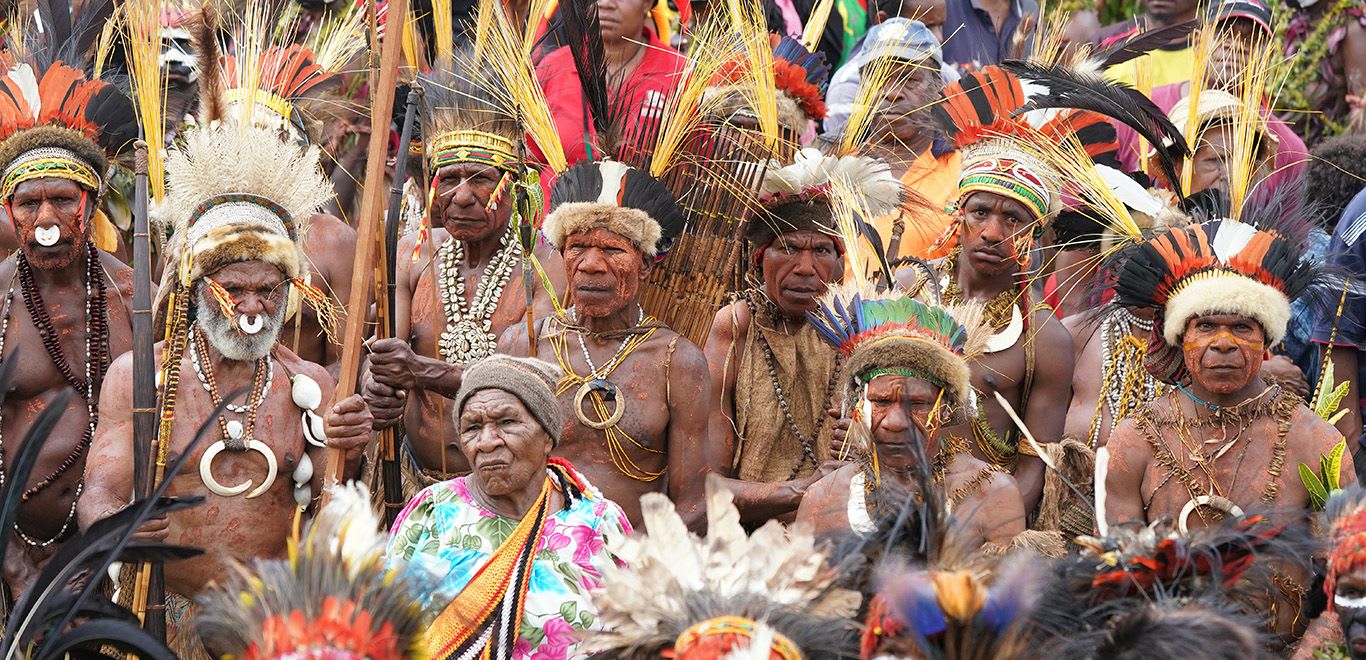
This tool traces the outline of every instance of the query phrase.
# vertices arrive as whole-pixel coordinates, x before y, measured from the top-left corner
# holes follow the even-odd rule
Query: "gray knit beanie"
[[[498,389],[512,394],[518,398],[549,435],[554,445],[558,445],[563,423],[563,414],[554,390],[562,375],[558,367],[534,358],[520,358],[496,354],[465,366],[463,371],[461,385],[456,397],[455,415],[458,420],[468,399],[479,390]]]

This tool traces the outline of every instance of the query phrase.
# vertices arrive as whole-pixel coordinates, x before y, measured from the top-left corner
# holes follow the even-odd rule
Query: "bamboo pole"
[[[382,40],[377,80],[372,77],[372,108],[362,202],[358,219],[357,248],[353,265],[351,287],[347,307],[348,311],[342,341],[342,356],[337,386],[334,393],[334,403],[346,399],[356,392],[356,383],[361,360],[365,314],[357,312],[365,307],[367,294],[371,286],[373,249],[380,237],[379,227],[385,190],[382,184],[387,157],[388,135],[387,127],[391,120],[408,5],[408,0],[390,0],[386,9],[386,32]],[[340,449],[328,448],[324,483],[332,485],[341,481],[345,467],[345,455]]]

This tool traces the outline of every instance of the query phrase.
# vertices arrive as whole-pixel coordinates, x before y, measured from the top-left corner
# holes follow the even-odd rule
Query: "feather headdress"
[[[823,53],[809,51],[795,38],[773,34],[768,38],[773,47],[771,56],[775,111],[779,128],[787,134],[786,139],[794,141],[805,131],[810,121],[823,119],[826,115],[824,99],[831,72]],[[749,106],[763,96],[744,87],[751,76],[760,75],[746,70],[747,61],[737,58],[727,63],[714,77],[712,86],[706,89],[702,102],[716,115],[723,118],[738,116],[755,116],[757,111]]]
[[[1336,584],[1339,578],[1361,567],[1366,565],[1366,490],[1359,485],[1332,492],[1325,508],[1325,515],[1332,525],[1331,541],[1324,589],[1329,601],[1329,609],[1335,609]],[[1350,607],[1360,607],[1353,603]]]
[[[619,539],[612,551],[622,564],[603,566],[602,588],[592,594],[604,630],[585,641],[586,650],[616,657],[657,657],[672,650],[671,658],[717,660],[738,649],[754,648],[759,639],[768,641],[766,648],[778,658],[845,656],[845,640],[852,631],[847,619],[858,609],[859,594],[833,587],[838,574],[826,567],[826,554],[817,547],[808,525],[787,527],[773,520],[751,534],[746,534],[729,490],[714,479],[707,481],[708,532],[704,540],[688,532],[669,499],[661,494],[648,494],[641,499],[646,533]],[[769,658],[771,654],[761,651],[756,657]]]
[[[67,179],[98,195],[104,193],[109,160],[125,151],[137,136],[137,124],[132,100],[111,83],[85,76],[86,60],[113,5],[105,0],[88,3],[78,14],[72,14],[65,3],[38,2],[37,23],[25,29],[36,41],[28,45],[27,58],[12,65],[0,82],[0,201],[8,201],[19,184],[32,179],[51,177]]]
[[[872,378],[884,373],[898,373],[922,378],[944,389],[947,402],[964,410],[971,395],[970,376],[967,360],[983,352],[989,333],[985,332],[980,305],[964,304],[944,307],[926,304],[902,292],[872,293],[845,286],[831,289],[821,300],[816,311],[808,313],[808,320],[826,341],[837,348],[845,358],[840,378],[846,406],[857,406],[863,389]]]
[[[297,654],[334,657],[359,657],[388,660],[421,656],[425,649],[424,624],[413,594],[420,593],[421,585],[414,582],[419,576],[386,567],[384,555],[385,539],[365,485],[334,486],[333,497],[301,536],[289,540],[288,559],[255,561],[250,567],[238,565],[229,585],[201,596],[196,624],[207,645],[219,653],[241,658],[290,658]]]

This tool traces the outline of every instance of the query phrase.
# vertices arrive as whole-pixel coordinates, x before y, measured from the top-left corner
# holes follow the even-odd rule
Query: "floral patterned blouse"
[[[615,559],[606,551],[606,536],[630,534],[630,522],[617,504],[605,498],[589,484],[584,492],[591,497],[576,498],[547,518],[532,569],[522,624],[513,656],[519,660],[556,660],[587,657],[575,650],[583,631],[601,630],[589,593],[600,584],[600,566]],[[407,562],[410,570],[426,571],[436,584],[434,589],[418,596],[422,608],[434,617],[456,596],[516,527],[520,520],[503,517],[481,506],[470,494],[465,476],[425,488],[401,511],[389,540],[387,553],[391,562]],[[575,473],[580,483],[587,484],[583,476]]]

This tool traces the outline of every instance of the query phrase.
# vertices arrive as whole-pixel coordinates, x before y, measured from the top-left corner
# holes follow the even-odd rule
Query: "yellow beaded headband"
[[[487,164],[506,171],[516,172],[520,163],[516,155],[516,146],[513,141],[503,136],[478,130],[459,130],[443,133],[432,139],[429,151],[432,170],[453,163],[471,162]]]
[[[51,177],[71,180],[93,191],[101,191],[102,181],[93,168],[78,158],[74,153],[64,149],[52,147],[45,147],[32,150],[22,155],[6,168],[0,188],[0,199],[7,200],[11,197],[19,184],[30,180]]]

